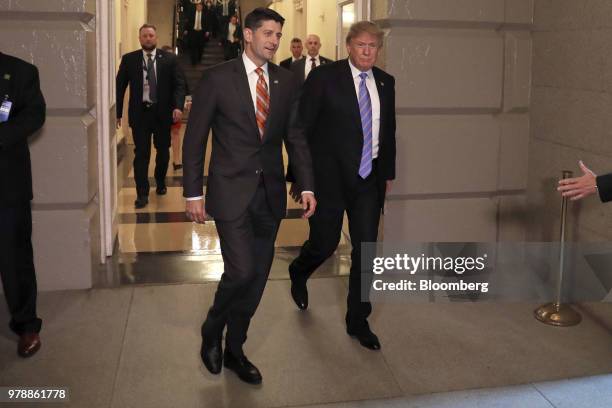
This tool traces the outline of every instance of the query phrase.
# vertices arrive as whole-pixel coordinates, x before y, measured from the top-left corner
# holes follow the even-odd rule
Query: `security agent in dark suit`
[[[301,249],[299,256],[290,264],[289,271],[292,283],[291,294],[300,310],[308,307],[307,279],[335,250],[339,242],[343,220],[343,213],[347,213],[352,247],[346,320],[347,333],[357,338],[364,347],[375,350],[380,349],[379,339],[371,330],[367,320],[372,308],[368,299],[361,299],[361,288],[371,288],[372,262],[361,263],[361,242],[376,242],[380,216],[386,194],[395,176],[396,149],[395,140],[396,127],[394,77],[374,66],[384,33],[373,23],[364,21],[352,25],[346,40],[349,58],[322,66],[312,71],[303,86],[300,104],[300,118],[305,127],[312,155],[318,205],[316,213],[309,220],[310,228],[309,237]],[[292,173],[287,176],[292,182]],[[296,197],[292,187],[291,194]]]
[[[173,54],[156,48],[157,42],[156,30],[154,26],[146,24],[139,29],[139,38],[142,49],[123,55],[116,80],[116,88],[117,102],[116,106],[117,128],[122,126],[123,102],[124,96],[128,83],[130,88],[129,111],[129,125],[132,129],[135,147],[134,170],[137,193],[135,208],[142,208],[147,205],[149,192],[148,169],[151,151],[151,134],[157,152],[155,170],[156,192],[159,196],[167,193],[165,182],[169,161],[170,129],[172,123],[181,120],[185,97],[185,81],[179,70],[176,58]]]
[[[187,37],[188,45],[190,50],[191,64],[194,66],[200,63],[202,56],[205,42],[208,40],[214,27],[212,12],[205,10],[202,3],[197,3],[194,11],[189,14],[185,28],[184,33]]]
[[[292,39],[290,45],[290,49],[292,56],[280,62],[278,66],[291,70],[291,64],[296,61],[304,58],[302,54],[303,50],[303,47],[301,39],[296,37]]]
[[[612,201],[612,173],[597,176],[594,172],[587,167],[582,161],[579,161],[579,166],[583,173],[580,177],[559,180],[557,190],[561,192],[562,196],[568,197],[573,201],[582,199],[593,194],[598,193],[599,197],[602,202],[607,202]]]
[[[333,62],[333,61],[318,54],[321,47],[321,43],[319,37],[313,34],[309,34],[306,40],[307,55],[303,58],[292,63],[290,68],[301,85],[306,79],[312,70],[321,65]]]
[[[286,191],[282,153],[283,141],[291,159],[306,217],[311,217],[316,207],[311,160],[306,138],[297,121],[298,86],[290,73],[269,62],[278,48],[284,18],[271,9],[257,8],[246,17],[244,33],[246,48],[242,56],[206,70],[195,94],[183,144],[184,195],[187,199],[186,212],[192,220],[203,224],[207,213],[213,216],[220,239],[224,270],[212,306],[202,327],[201,357],[207,369],[214,374],[221,372],[221,364],[237,373],[243,381],[256,384],[262,381],[261,373],[244,355],[243,348],[250,322],[262,297],[274,255],[274,244],[281,219],[286,215]],[[213,138],[205,204],[203,198],[204,157],[210,128]],[[222,355],[222,335],[226,327],[225,351]]]
[[[11,316],[10,329],[19,336],[18,353],[21,357],[30,357],[38,351],[41,344],[39,336],[42,322],[37,316],[36,310],[37,288],[31,239],[32,225],[31,201],[33,197],[31,166],[28,144],[28,138],[44,125],[46,106],[40,87],[38,71],[36,67],[19,59],[0,53],[0,274],[2,279],[3,289]]]

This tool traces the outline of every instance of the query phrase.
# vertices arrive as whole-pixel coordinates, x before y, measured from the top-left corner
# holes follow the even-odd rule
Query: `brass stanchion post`
[[[567,197],[562,197],[560,237],[559,266],[559,272],[557,284],[556,298],[555,302],[543,305],[534,311],[535,318],[546,324],[565,327],[579,324],[581,321],[581,315],[566,304],[561,303],[562,299],[563,279],[565,262],[565,242],[566,228],[567,206]],[[572,178],[572,171],[562,171],[562,179]]]

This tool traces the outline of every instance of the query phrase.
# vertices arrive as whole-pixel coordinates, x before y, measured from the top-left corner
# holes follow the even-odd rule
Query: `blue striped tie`
[[[362,128],[364,138],[359,172],[359,176],[363,179],[367,178],[370,174],[372,170],[372,109],[370,96],[366,84],[367,73],[363,72],[359,74],[361,81],[359,87],[359,105]]]

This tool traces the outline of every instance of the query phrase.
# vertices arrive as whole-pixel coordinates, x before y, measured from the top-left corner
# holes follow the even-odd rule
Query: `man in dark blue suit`
[[[292,283],[291,294],[298,307],[305,310],[308,306],[307,279],[335,250],[339,242],[344,212],[347,212],[352,248],[346,320],[346,333],[357,338],[364,347],[375,350],[381,349],[379,340],[370,328],[367,320],[372,308],[368,298],[361,298],[361,287],[368,294],[372,275],[371,264],[361,260],[361,243],[376,242],[381,211],[386,194],[395,176],[395,162],[396,158],[395,133],[396,128],[394,78],[374,65],[382,45],[383,33],[374,23],[363,21],[351,26],[346,41],[349,59],[327,63],[311,71],[302,88],[299,115],[304,126],[311,150],[318,206],[314,215],[309,219],[310,233],[297,258],[290,264],[289,271]],[[296,199],[300,199],[292,187],[291,194]],[[292,173],[287,177],[291,181]]]

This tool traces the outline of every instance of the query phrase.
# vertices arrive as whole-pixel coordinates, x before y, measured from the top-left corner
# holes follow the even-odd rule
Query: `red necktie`
[[[257,68],[255,71],[259,77],[256,86],[256,120],[260,135],[260,139],[263,139],[264,131],[266,122],[269,112],[270,101],[267,84],[265,80],[264,74],[262,68]]]

